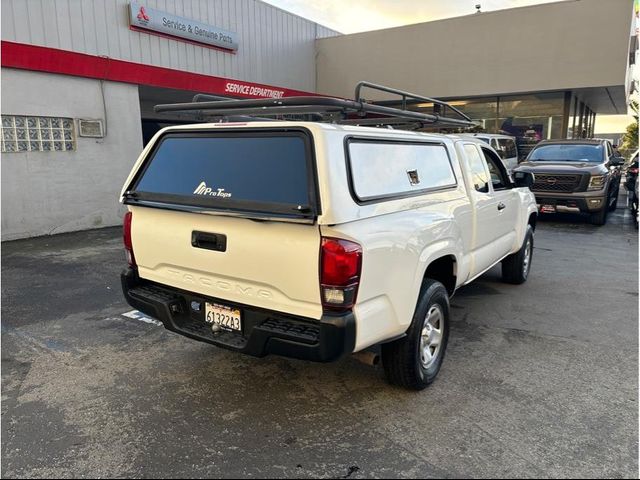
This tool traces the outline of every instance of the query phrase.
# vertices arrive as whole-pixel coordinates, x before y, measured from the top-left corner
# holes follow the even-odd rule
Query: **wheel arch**
[[[448,254],[443,254],[431,260],[426,266],[421,282],[422,283],[427,279],[432,279],[438,281],[444,285],[450,297],[456,290],[458,271],[458,264],[456,256],[451,253]]]
[[[534,212],[530,213],[527,224],[532,226],[532,229],[535,231],[537,223],[537,216],[538,218],[537,212]]]

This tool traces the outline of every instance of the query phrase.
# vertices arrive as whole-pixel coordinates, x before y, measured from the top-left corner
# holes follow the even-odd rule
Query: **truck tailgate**
[[[313,318],[320,318],[322,313],[319,278],[320,235],[316,220],[319,208],[316,183],[312,136],[308,130],[275,128],[234,127],[219,129],[168,129],[158,137],[124,188],[123,198],[132,213],[131,234],[134,254],[141,278],[217,299]]]
[[[132,241],[140,277],[149,280],[210,297],[316,319],[322,316],[318,273],[320,242],[320,233],[317,225],[252,220],[243,218],[184,212],[137,206],[129,206],[132,213]],[[192,246],[194,234],[206,239],[210,233],[227,241],[223,252],[204,242],[201,246]]]

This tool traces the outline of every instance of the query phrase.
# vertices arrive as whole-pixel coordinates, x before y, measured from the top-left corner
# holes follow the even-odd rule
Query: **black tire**
[[[533,229],[531,225],[527,225],[527,229],[523,243],[519,251],[506,257],[502,262],[502,278],[504,282],[512,284],[522,284],[527,280],[531,265],[533,255],[534,239]]]
[[[600,212],[592,213],[590,216],[590,223],[594,225],[601,226],[606,224],[607,217],[608,211],[609,210],[606,206],[599,211]]]
[[[389,383],[413,390],[422,390],[434,381],[440,369],[445,355],[449,334],[449,299],[447,291],[443,284],[431,279],[425,279],[423,283],[413,319],[405,337],[383,345],[381,349],[384,372]],[[429,351],[429,355],[433,355],[429,361],[425,363],[421,347],[421,342],[428,318],[433,313],[432,318],[436,316],[436,310],[440,315],[439,323],[440,335],[439,347],[431,351],[432,346],[426,346]],[[431,339],[431,330],[427,338]]]
[[[635,193],[633,192],[628,192],[627,199],[627,206],[630,211],[634,217],[634,219],[637,213],[637,199],[635,199]]]

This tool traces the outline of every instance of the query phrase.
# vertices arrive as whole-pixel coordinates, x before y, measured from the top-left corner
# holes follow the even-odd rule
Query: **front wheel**
[[[385,374],[389,383],[414,390],[422,390],[432,383],[437,375],[443,362],[449,334],[449,302],[447,290],[442,283],[429,279],[425,279],[422,286],[421,293],[412,322],[405,337],[389,343],[382,345],[382,360]]]
[[[606,224],[608,210],[607,206],[605,206],[598,212],[594,213],[590,215],[590,223],[594,225],[601,226]]]
[[[627,205],[632,214],[636,214],[637,212],[637,200],[635,196],[634,192],[629,192],[627,198]]]
[[[527,280],[531,264],[533,252],[534,240],[533,229],[531,225],[527,225],[524,241],[519,251],[506,257],[502,262],[502,277],[504,282],[514,284],[522,284]]]

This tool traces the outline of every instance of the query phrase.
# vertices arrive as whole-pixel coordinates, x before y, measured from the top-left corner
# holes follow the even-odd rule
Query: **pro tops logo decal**
[[[218,188],[216,189],[208,187],[203,180],[193,192],[194,195],[202,195],[218,197],[223,198],[230,198],[232,195],[232,193],[225,192],[225,188]]]

